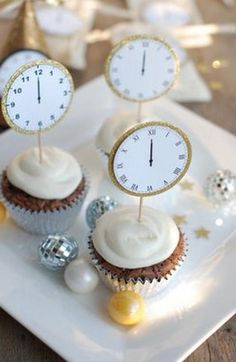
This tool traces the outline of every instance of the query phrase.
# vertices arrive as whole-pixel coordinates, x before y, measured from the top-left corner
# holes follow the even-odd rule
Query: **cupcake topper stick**
[[[141,222],[142,218],[142,213],[143,201],[143,197],[142,195],[139,199],[139,208],[138,221]]]
[[[142,103],[156,99],[167,93],[174,84],[177,79],[179,71],[179,62],[177,57],[170,45],[156,36],[146,35],[133,35],[119,42],[111,51],[107,59],[105,66],[105,77],[108,84],[112,91],[120,97],[129,101],[138,103],[137,120],[140,123],[142,114]]]
[[[114,145],[109,157],[109,174],[115,185],[124,192],[139,197],[138,222],[142,221],[143,198],[149,196],[157,195],[170,189],[179,182],[188,170],[191,160],[191,144],[186,134],[180,129],[169,123],[157,121],[152,121],[139,124],[131,128],[120,137]]]
[[[48,59],[32,62],[23,66],[16,71],[9,80],[4,89],[2,100],[2,111],[5,119],[9,126],[21,133],[28,134],[37,134],[38,139],[39,157],[40,164],[43,161],[42,142],[41,136],[42,132],[55,126],[65,115],[71,102],[73,94],[73,83],[71,75],[65,67],[59,63]]]
[[[39,157],[39,161],[41,164],[43,159],[42,150],[42,142],[41,133],[39,130],[38,135],[38,141]]]

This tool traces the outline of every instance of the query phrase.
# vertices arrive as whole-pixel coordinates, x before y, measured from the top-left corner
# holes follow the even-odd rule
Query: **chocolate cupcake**
[[[116,208],[103,215],[97,222],[96,227],[89,237],[89,248],[92,259],[102,279],[107,286],[114,291],[128,290],[132,290],[144,296],[150,296],[156,293],[169,279],[177,270],[182,263],[184,259],[186,251],[186,243],[183,235],[179,230],[173,220],[168,216],[159,211],[149,207],[144,207],[142,221],[138,223],[137,216],[137,207],[129,206]]]
[[[38,149],[34,148],[25,151],[16,156],[10,163],[6,170],[2,172],[0,195],[2,200],[15,222],[21,227],[27,231],[36,234],[47,234],[57,232],[64,232],[73,224],[77,217],[88,190],[88,180],[75,158],[71,155],[55,147],[45,147],[43,150],[43,158],[40,164],[38,154]]]

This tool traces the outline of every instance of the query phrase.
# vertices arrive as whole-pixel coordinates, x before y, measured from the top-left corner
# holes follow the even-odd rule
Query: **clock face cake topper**
[[[45,59],[27,64],[19,69],[10,79],[4,89],[2,100],[2,109],[4,117],[9,126],[22,133],[29,134],[35,134],[51,128],[62,119],[68,109],[72,99],[73,91],[73,82],[70,74],[64,66],[57,62]]]
[[[140,103],[149,101],[158,98],[164,94],[172,87],[176,80],[179,72],[179,62],[175,53],[168,43],[155,36],[145,35],[135,35],[127,38],[118,43],[112,50],[106,61],[105,68],[105,77],[111,89],[119,96],[127,100]]]
[[[191,144],[186,134],[180,129],[171,124],[157,121],[153,121],[140,124],[133,127],[117,140],[111,152],[109,160],[109,172],[113,181],[120,189],[128,194],[141,197],[155,195],[166,191],[178,183],[188,170],[191,160]]]
[[[1,61],[0,66],[0,97],[7,82],[15,71],[23,65],[24,65],[30,62],[43,59],[48,58],[44,53],[38,50],[32,49],[20,49],[22,50],[17,50],[11,53],[5,58]]]
[[[98,147],[102,154],[109,155],[115,140],[133,125],[149,120],[153,118],[143,112],[143,103],[157,99],[169,91],[177,79],[179,72],[179,61],[175,53],[169,44],[158,37],[150,35],[134,35],[121,40],[111,51],[105,63],[105,78],[109,86],[114,93],[120,97],[128,101],[137,103],[137,110],[128,115],[124,113],[116,114],[106,120],[100,129],[96,142]]]

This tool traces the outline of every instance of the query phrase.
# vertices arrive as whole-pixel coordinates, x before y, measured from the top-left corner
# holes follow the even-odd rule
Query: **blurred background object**
[[[17,16],[14,21],[4,45],[1,53],[0,68],[0,98],[1,98],[5,85],[13,73],[21,66],[31,61],[43,59],[49,55],[43,32],[41,31],[36,18],[32,2],[27,0],[27,1],[21,3]],[[0,116],[0,125],[7,128],[7,125],[1,113]]]
[[[69,0],[68,1],[58,0],[33,1],[31,0],[34,7],[35,13],[40,27],[45,34],[46,42],[51,54],[52,58],[61,62],[70,67],[77,69],[84,69],[86,66],[86,51],[87,45],[85,41],[85,36],[91,29],[93,25],[95,15],[96,5],[94,1],[90,0],[83,1]],[[0,6],[0,19],[2,19],[0,26],[0,30],[3,35],[1,44],[6,41],[5,37],[9,31],[10,23],[9,19],[15,19],[19,10],[19,7],[22,1],[16,0],[15,1],[11,0],[4,0],[8,5],[2,7]]]

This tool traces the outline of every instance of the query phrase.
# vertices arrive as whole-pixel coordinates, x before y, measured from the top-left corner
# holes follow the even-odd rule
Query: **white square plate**
[[[172,122],[182,127],[190,136],[193,147],[193,160],[187,178],[195,183],[193,190],[185,191],[179,186],[160,196],[150,199],[149,203],[172,214],[185,214],[188,222],[183,228],[188,237],[189,251],[185,262],[179,271],[160,292],[155,298],[146,301],[146,317],[143,323],[128,329],[115,324],[109,318],[106,312],[106,303],[111,294],[101,283],[92,294],[83,296],[73,294],[65,287],[62,275],[45,270],[37,261],[36,253],[40,238],[27,234],[15,226],[13,222],[9,219],[0,226],[0,306],[68,361],[98,361],[102,362],[121,361],[157,361],[174,362],[182,360],[234,314],[236,298],[235,283],[236,238],[235,233],[235,215],[219,210],[214,210],[206,201],[202,192],[202,185],[207,175],[218,168],[228,168],[236,172],[235,158],[236,144],[235,137],[198,116],[166,99],[163,99],[145,106],[155,112],[161,119]],[[80,218],[70,233],[77,237],[80,242],[80,254],[86,253],[86,236],[88,232],[84,218],[84,212],[88,202],[97,196],[108,194],[125,203],[137,203],[135,198],[125,196],[114,187],[105,176],[93,143],[94,137],[103,120],[118,107],[135,107],[122,102],[113,96],[102,78],[98,78],[76,91],[72,107],[65,120],[54,129],[43,135],[43,144],[51,144],[71,151],[86,167],[91,177],[91,188]],[[35,137],[20,135],[11,130],[0,135],[1,169],[5,167],[9,161],[18,151],[35,144]],[[209,239],[197,239],[194,231],[202,226],[210,230]]]

